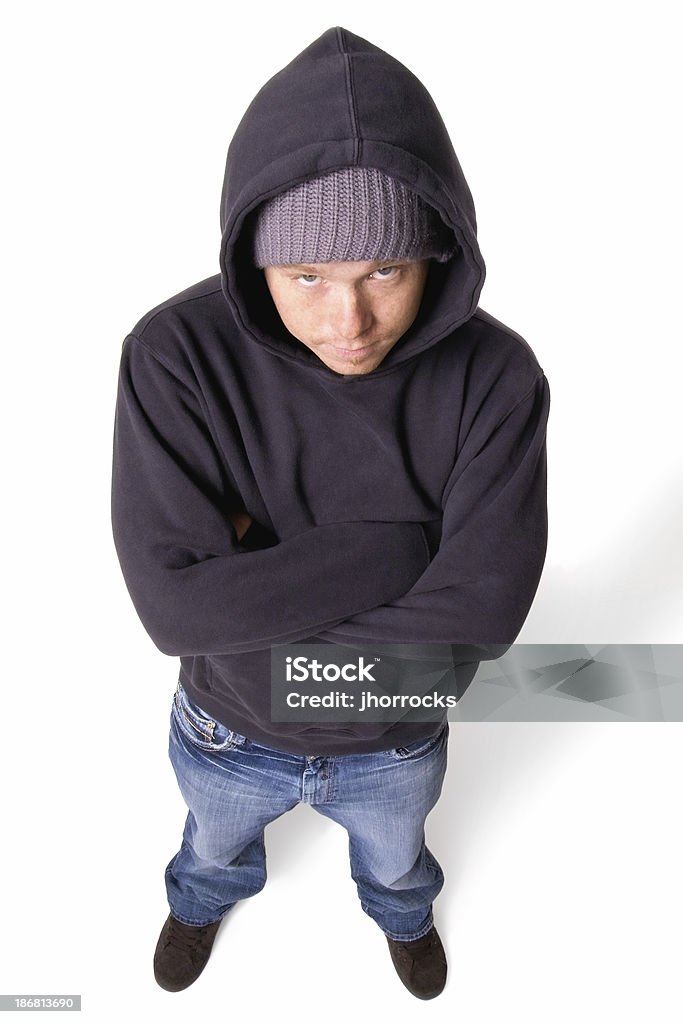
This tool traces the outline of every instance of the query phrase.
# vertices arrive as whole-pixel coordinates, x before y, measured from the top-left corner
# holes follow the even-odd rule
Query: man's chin
[[[358,360],[357,364],[352,361],[343,360],[338,363],[326,360],[322,360],[330,369],[342,375],[361,375],[369,373],[376,369],[381,363],[382,359],[373,359],[372,361],[364,360]]]

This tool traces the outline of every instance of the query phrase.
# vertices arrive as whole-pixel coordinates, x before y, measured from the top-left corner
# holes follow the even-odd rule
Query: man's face
[[[417,316],[427,277],[429,259],[419,261],[391,260],[364,262],[338,262],[271,266],[264,269],[265,278],[277,311],[290,333],[313,352],[329,368],[341,374],[365,374],[375,369],[411,325]]]

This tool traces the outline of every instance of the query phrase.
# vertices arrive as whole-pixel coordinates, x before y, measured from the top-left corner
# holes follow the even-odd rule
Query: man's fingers
[[[238,541],[241,540],[253,522],[252,518],[245,512],[239,511],[230,513],[230,518],[237,535]]]

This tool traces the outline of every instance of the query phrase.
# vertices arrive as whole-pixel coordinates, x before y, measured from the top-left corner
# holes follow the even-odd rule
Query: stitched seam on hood
[[[354,151],[353,162],[356,166],[360,159],[362,144],[359,127],[357,107],[355,97],[350,54],[344,47],[344,42],[343,29],[339,28],[337,32],[337,37],[340,51],[344,59],[345,76],[348,101],[354,139]]]

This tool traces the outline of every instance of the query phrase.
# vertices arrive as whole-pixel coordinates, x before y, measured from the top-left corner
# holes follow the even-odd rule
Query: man
[[[424,840],[424,820],[439,797],[446,765],[448,721],[433,721],[273,722],[270,703],[271,649],[280,644],[456,645],[471,652],[471,666],[515,641],[539,583],[547,542],[545,431],[549,406],[548,382],[527,342],[476,305],[485,278],[472,199],[441,117],[425,88],[403,65],[364,39],[338,27],[328,30],[266,84],[250,104],[229,147],[221,207],[220,273],[163,302],[141,318],[123,344],[114,435],[111,522],[124,577],[140,619],[161,652],[180,657],[180,674],[171,710],[170,758],[189,811],[181,847],[165,871],[170,912],[156,944],[154,967],[157,983],[172,992],[189,986],[205,966],[222,917],[265,884],[264,826],[302,800],[348,829],[351,868],[363,908],[384,932],[398,976],[415,996],[429,1000],[444,990],[447,960],[431,914],[444,874]]]

